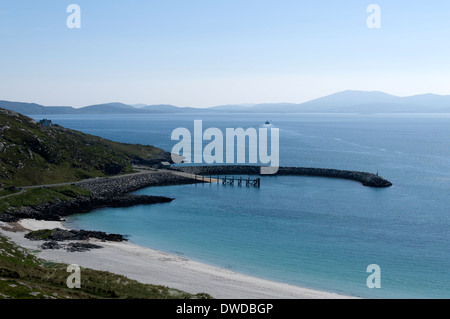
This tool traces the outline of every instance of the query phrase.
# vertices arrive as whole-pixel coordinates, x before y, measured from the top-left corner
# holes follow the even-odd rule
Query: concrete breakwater
[[[384,188],[392,186],[392,183],[376,174],[365,172],[342,170],[318,168],[290,167],[280,167],[278,171],[275,175],[286,175],[309,176],[314,176],[345,179],[356,181],[368,187]],[[190,166],[180,167],[176,169],[192,174],[203,175],[209,176],[210,175],[260,175],[260,166],[238,165],[215,165],[213,166]]]

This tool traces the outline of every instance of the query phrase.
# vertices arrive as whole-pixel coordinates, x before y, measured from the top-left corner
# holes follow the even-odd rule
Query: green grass
[[[42,299],[55,298],[60,299],[77,298],[106,298],[123,299],[127,298],[140,299],[148,298],[153,299],[199,299],[212,298],[208,295],[203,293],[193,295],[188,293],[162,286],[143,284],[120,275],[85,268],[81,268],[81,289],[69,289],[66,285],[66,280],[69,275],[66,264],[48,262],[36,257],[27,250],[11,242],[4,237],[0,236],[0,299],[6,298],[25,299]]]
[[[20,191],[19,189],[11,190],[1,189],[0,192],[0,197],[6,196],[12,194],[16,193]]]
[[[65,186],[60,186],[50,187],[46,188],[52,191],[57,192],[69,197],[73,198],[81,196],[88,196],[92,193],[89,190],[81,188],[75,185],[63,185]]]
[[[58,199],[65,201],[73,199],[82,196],[90,196],[90,191],[86,190],[74,185],[64,185],[66,186],[50,187],[45,187],[37,188],[25,189],[23,193],[13,196],[6,198],[0,200],[0,214],[10,210],[14,210],[23,206],[34,206],[46,202],[52,202]]]
[[[31,238],[34,240],[44,240],[48,239],[48,237],[52,235],[53,231],[49,229],[39,229],[41,230],[32,231],[27,234],[27,238]]]

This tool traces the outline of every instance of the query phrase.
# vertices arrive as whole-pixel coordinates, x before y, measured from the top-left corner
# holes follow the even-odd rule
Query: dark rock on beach
[[[97,239],[103,241],[111,241],[118,242],[127,240],[122,235],[118,234],[108,234],[104,232],[97,231],[75,230],[69,230],[56,228],[52,230],[44,229],[30,232],[25,235],[25,238],[35,241],[43,240],[45,241],[40,247],[43,249],[59,249],[64,248],[70,252],[81,252],[88,251],[91,249],[98,249],[103,247],[101,246],[84,241],[91,239]],[[71,241],[67,244],[63,244],[64,241]]]
[[[43,249],[53,249],[55,250],[64,248],[69,252],[83,252],[88,251],[92,249],[99,249],[104,247],[94,244],[90,243],[78,242],[72,242],[64,246],[55,241],[50,241],[43,243],[40,247]]]
[[[74,242],[76,243],[71,243],[67,244],[66,249],[67,251],[72,252],[83,252],[88,251],[92,249],[98,249],[103,247],[101,246],[90,243],[86,243]]]
[[[59,249],[62,247],[55,241],[47,241],[49,242],[44,242],[40,247],[43,249]]]
[[[118,234],[108,234],[104,232],[97,231],[75,230],[69,230],[57,228],[52,230],[46,229],[35,231],[30,232],[25,235],[25,238],[32,240],[50,240],[55,242],[59,242],[69,240],[78,240],[97,239],[103,241],[113,241],[118,242],[127,240],[122,235]]]

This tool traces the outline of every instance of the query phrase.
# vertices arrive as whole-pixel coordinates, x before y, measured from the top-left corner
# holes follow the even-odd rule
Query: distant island
[[[299,113],[450,113],[450,95],[423,94],[406,97],[400,97],[377,91],[355,91],[347,90],[302,103],[270,103],[258,104],[226,105],[216,106],[207,108],[181,107],[166,104],[156,105],[137,104],[131,105],[116,102],[93,105],[77,108],[69,106],[45,106],[34,103],[15,102],[0,100],[0,108],[11,110],[23,114],[31,115],[36,114],[162,114],[185,113]]]

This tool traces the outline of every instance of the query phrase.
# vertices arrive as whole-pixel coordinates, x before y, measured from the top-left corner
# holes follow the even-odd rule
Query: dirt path
[[[2,199],[18,195],[24,192],[24,189],[21,189],[19,192],[3,196],[0,197],[0,199]]]

